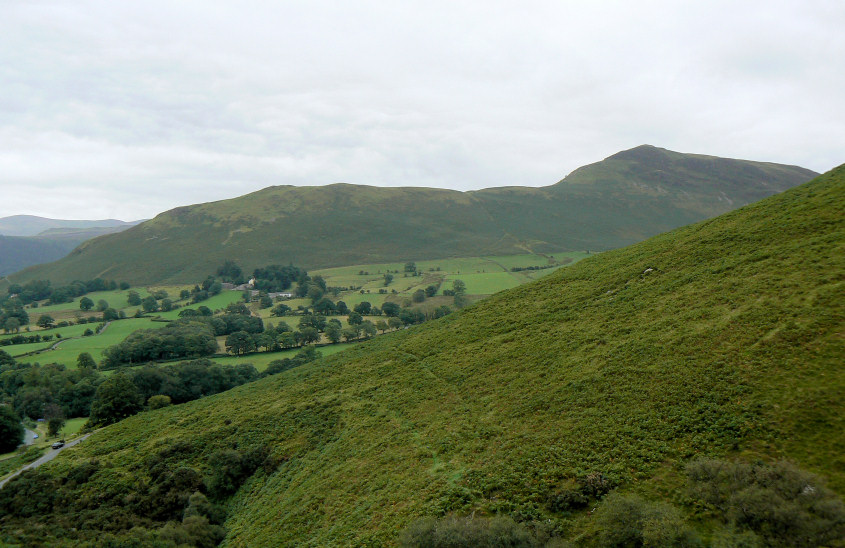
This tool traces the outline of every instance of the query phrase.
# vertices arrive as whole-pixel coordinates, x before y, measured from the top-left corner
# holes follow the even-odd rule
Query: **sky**
[[[644,143],[678,151],[799,165],[821,172],[845,162],[845,7],[843,0],[689,1],[459,1],[155,1],[145,2],[0,0],[0,216],[28,214],[59,218],[137,220],[182,205],[231,198],[272,185],[323,185],[341,182],[382,186],[422,186],[467,190],[506,185],[544,186],[557,182],[574,169]]]

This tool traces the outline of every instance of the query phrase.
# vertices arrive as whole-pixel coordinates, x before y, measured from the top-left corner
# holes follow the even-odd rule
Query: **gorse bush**
[[[442,518],[422,518],[409,525],[402,533],[399,542],[403,548],[523,548],[562,547],[566,545],[562,540],[551,536],[547,531],[532,529],[505,516],[488,517],[466,517],[449,516]]]
[[[819,478],[786,462],[749,464],[710,459],[698,459],[687,466],[690,496],[710,506],[716,515],[732,528],[752,531],[768,546],[819,546],[845,538],[845,505],[832,491],[825,487]]]
[[[702,545],[693,532],[685,523],[679,512],[669,504],[646,501],[638,496],[613,493],[605,498],[598,511],[597,520],[601,546],[610,547],[634,547],[641,546],[649,548],[676,547],[696,547]]]

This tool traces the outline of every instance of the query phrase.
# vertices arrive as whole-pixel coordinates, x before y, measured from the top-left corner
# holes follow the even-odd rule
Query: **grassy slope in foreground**
[[[732,213],[583,261],[539,281],[498,294],[458,314],[364,344],[338,355],[214,397],[128,419],[95,435],[52,465],[58,474],[72,463],[96,456],[106,469],[80,488],[80,496],[93,496],[117,482],[133,483],[143,456],[182,443],[178,458],[205,471],[209,454],[219,447],[268,443],[284,462],[271,476],[260,471],[243,486],[230,505],[227,542],[230,546],[388,544],[416,516],[476,510],[553,519],[574,534],[591,529],[585,513],[569,518],[550,511],[547,497],[576,475],[600,471],[622,487],[682,504],[679,475],[684,462],[697,455],[771,459],[784,457],[825,477],[839,494],[845,493],[845,376],[842,371],[845,273],[843,210],[845,203],[845,166],[807,184]]]

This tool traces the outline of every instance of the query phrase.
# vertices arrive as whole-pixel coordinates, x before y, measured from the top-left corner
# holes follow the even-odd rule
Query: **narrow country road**
[[[88,438],[92,434],[90,433],[69,442],[59,449],[49,449],[47,453],[35,461],[25,466],[14,473],[10,476],[0,482],[0,490],[10,480],[27,470],[36,468],[54,459],[60,452],[77,444]]]
[[[35,441],[37,433],[29,429],[25,428],[25,433],[23,445],[27,446],[32,445]]]

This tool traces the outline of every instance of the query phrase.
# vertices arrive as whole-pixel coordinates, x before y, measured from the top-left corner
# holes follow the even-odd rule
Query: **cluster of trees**
[[[24,428],[19,417],[10,406],[4,405],[0,407],[0,453],[7,453],[12,451],[18,447],[23,441],[24,437]]]
[[[208,322],[182,318],[159,329],[137,331],[118,344],[105,349],[101,367],[105,369],[113,368],[126,364],[135,364],[158,360],[191,357],[200,357],[214,354],[218,349],[214,331]]]
[[[12,284],[7,290],[8,298],[14,298],[24,305],[40,301],[47,300],[49,304],[58,304],[70,302],[75,298],[97,291],[106,291],[120,289],[125,290],[131,286],[125,282],[118,283],[113,280],[108,281],[98,278],[86,281],[75,281],[65,286],[52,287],[50,280],[33,280],[23,284]]]
[[[60,364],[38,365],[18,363],[0,350],[0,394],[3,404],[0,409],[6,409],[16,417],[44,418],[50,421],[55,418],[90,416],[92,426],[110,424],[148,408],[153,409],[171,404],[178,404],[221,392],[229,389],[319,358],[321,354],[310,348],[293,357],[278,361],[262,375],[250,364],[220,365],[206,359],[156,366],[149,364],[139,368],[123,369],[108,377],[96,369],[96,363],[88,353],[79,354],[76,369],[69,370]]]
[[[466,296],[466,284],[461,280],[457,279],[453,281],[452,289],[446,289],[442,292],[444,296],[454,296],[454,303],[457,308],[462,308],[468,304],[468,300]]]
[[[89,423],[94,427],[113,423],[144,410],[147,406],[153,409],[172,404],[179,404],[224,391],[258,379],[262,376],[251,364],[240,364],[233,366],[219,365],[205,358],[191,361],[159,366],[147,365],[140,368],[122,370],[107,378],[100,383],[92,400]]]
[[[16,298],[11,299],[7,298],[3,302],[0,308],[0,326],[4,329],[5,333],[18,333],[21,327],[29,324],[29,316],[23,307],[23,302]]]
[[[20,364],[11,360],[0,366],[0,389],[3,401],[22,417],[40,418],[89,416],[90,406],[98,385],[105,378],[94,369],[94,363],[89,354],[85,353],[78,369],[68,370],[62,365],[57,364],[43,365]]]
[[[51,341],[54,337],[61,338],[61,333],[54,334],[48,334],[40,335],[42,334],[26,335],[20,334],[4,339],[0,339],[0,346],[7,346],[21,344],[28,344]]]
[[[550,264],[545,265],[534,266],[522,267],[513,267],[509,270],[512,272],[529,271],[533,271],[547,269],[552,268],[556,265]]]

